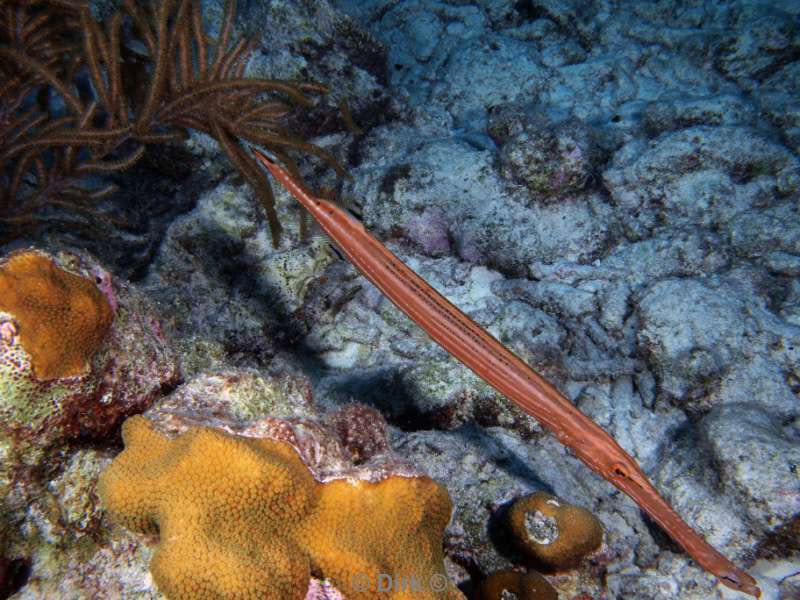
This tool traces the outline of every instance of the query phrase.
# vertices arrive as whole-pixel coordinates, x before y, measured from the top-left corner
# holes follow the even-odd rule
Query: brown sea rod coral
[[[0,72],[7,83],[0,92],[0,240],[16,237],[40,225],[86,226],[102,214],[97,203],[115,190],[115,185],[96,179],[90,184],[87,175],[99,176],[129,168],[143,156],[147,145],[180,142],[189,128],[211,134],[254,190],[266,213],[275,246],[281,232],[269,183],[263,179],[253,158],[243,149],[242,140],[266,147],[296,174],[291,151],[314,154],[344,174],[343,170],[328,152],[303,140],[288,127],[286,119],[294,109],[313,106],[312,96],[327,91],[316,83],[244,77],[244,70],[253,44],[232,34],[237,2],[228,0],[217,39],[205,33],[200,0],[123,0],[120,9],[102,23],[95,20],[86,1],[44,0],[29,2],[6,0],[0,7]]]

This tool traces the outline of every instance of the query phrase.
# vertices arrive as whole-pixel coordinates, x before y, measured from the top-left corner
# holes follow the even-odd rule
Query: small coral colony
[[[121,431],[124,449],[98,479],[97,494],[111,520],[134,532],[158,536],[149,569],[159,590],[171,599],[234,598],[409,598],[402,586],[383,587],[388,572],[427,582],[413,598],[463,598],[463,593],[446,577],[442,539],[452,509],[447,489],[392,453],[383,416],[366,406],[353,405],[315,420],[260,416],[248,426],[219,418],[213,410],[189,420],[180,410],[157,418],[147,412],[180,377],[175,358],[167,349],[156,317],[132,318],[147,313],[143,302],[86,254],[29,249],[12,252],[0,261],[0,388],[3,422],[0,440],[12,470],[44,460],[55,446],[80,440],[112,440]],[[480,365],[494,357],[515,377],[529,378],[532,397],[517,401],[512,390],[497,386],[571,446],[583,461],[634,498],[703,565],[729,585],[756,595],[755,582],[711,548],[666,506],[629,456],[555,390],[457,309],[439,302],[416,276],[358,224],[308,192],[299,181],[292,150],[316,155],[344,174],[333,157],[290,130],[286,116],[312,104],[311,95],[325,92],[319,84],[248,78],[243,76],[250,43],[232,36],[236,2],[228,1],[216,40],[205,32],[200,1],[122,2],[120,9],[100,23],[82,1],[53,0],[36,2],[7,1],[0,4],[0,66],[5,84],[0,92],[0,162],[4,184],[0,204],[0,235],[3,241],[65,228],[99,230],[97,223],[113,221],[99,202],[116,190],[103,176],[132,167],[151,144],[180,143],[189,127],[211,135],[257,194],[277,247],[281,230],[269,181],[247,144],[256,144],[271,154],[257,157],[312,212],[354,263],[437,341],[494,385]],[[471,586],[479,599],[558,597],[543,575],[572,568],[603,547],[603,527],[588,511],[541,492],[516,499],[502,521],[522,569],[496,571]],[[582,438],[597,440],[598,453],[581,450]],[[142,358],[123,369],[125,355]],[[559,410],[541,409],[539,403],[552,403]]]

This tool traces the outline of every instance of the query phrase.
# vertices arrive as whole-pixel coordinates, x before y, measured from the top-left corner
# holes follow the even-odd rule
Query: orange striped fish
[[[547,428],[585,464],[629,496],[705,569],[716,576],[728,587],[760,598],[760,591],[754,578],[734,564],[709,544],[681,518],[650,482],[635,460],[623,450],[609,434],[582,413],[552,385],[421,278],[365,229],[362,223],[329,201],[312,196],[283,168],[258,150],[252,150],[268,170],[311,214],[349,260],[402,311],[427,332],[429,336],[484,380]]]

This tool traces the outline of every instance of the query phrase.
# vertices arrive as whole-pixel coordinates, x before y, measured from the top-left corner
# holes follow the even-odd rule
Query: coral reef
[[[344,447],[350,454],[353,462],[360,463],[389,450],[387,439],[388,427],[383,415],[373,408],[363,404],[349,404],[329,415],[326,420],[327,424],[335,430]]]
[[[306,2],[241,2],[234,30],[250,29],[260,40],[245,72],[260,77],[329,82],[338,98],[348,96],[365,133],[356,141],[335,131],[333,110],[320,105],[289,119],[288,126],[337,154],[354,175],[340,193],[365,200],[358,210],[366,227],[438,289],[549,378],[633,454],[684,519],[758,578],[765,599],[799,597],[798,518],[800,511],[798,388],[800,357],[800,222],[797,218],[800,135],[800,69],[796,4],[737,0],[723,3],[623,2],[428,2],[424,0],[310,0]],[[547,578],[564,599],[703,600],[725,596],[725,590],[664,538],[637,508],[589,472],[558,442],[430,343],[346,262],[336,260],[321,237],[303,246],[295,219],[284,220],[281,252],[275,252],[262,210],[212,138],[193,130],[168,179],[144,163],[168,146],[151,147],[134,172],[111,174],[123,191],[107,199],[147,232],[125,231],[147,243],[133,253],[102,254],[121,304],[109,340],[131,301],[119,288],[123,273],[158,302],[164,331],[182,347],[185,372],[204,375],[167,397],[176,427],[188,427],[198,403],[209,426],[217,409],[234,434],[267,416],[292,418],[292,432],[308,452],[337,448],[315,440],[327,430],[318,403],[328,409],[355,401],[375,406],[388,418],[393,449],[448,487],[455,510],[444,537],[447,574],[460,586],[476,575],[510,567],[517,558],[500,543],[509,537],[499,518],[514,497],[545,489],[574,505],[590,507],[605,529],[604,545],[586,561]],[[109,524],[94,495],[96,477],[119,449],[102,444],[56,444],[65,463],[38,461],[35,448],[23,462],[48,469],[38,495],[29,477],[1,490],[8,558],[26,560],[31,575],[14,600],[79,597],[161,599],[147,568],[155,547],[152,539]],[[544,141],[567,142],[563,123],[574,123],[598,145],[596,155],[580,142],[581,156],[541,153]],[[202,0],[203,18],[211,40],[222,30],[225,0]],[[548,173],[543,194],[519,183],[529,155]],[[298,162],[306,181],[332,186],[332,173]],[[145,50],[132,27],[120,28],[121,45]],[[278,215],[297,211],[295,202],[276,189]],[[100,401],[80,405],[88,420],[106,408]],[[2,339],[14,338],[13,325],[0,327]],[[124,69],[143,57],[120,56]],[[38,184],[28,171],[23,192]]]
[[[322,484],[316,481],[292,445],[272,439],[235,436],[209,428],[193,428],[171,440],[159,433],[145,417],[134,416],[123,424],[124,450],[100,478],[98,492],[113,518],[128,528],[145,533],[159,533],[161,539],[150,566],[158,587],[172,599],[229,597],[290,599],[305,597],[311,572],[321,573],[351,598],[411,598],[394,581],[382,588],[382,576],[414,577],[425,585],[414,598],[461,598],[460,594],[450,582],[435,590],[433,583],[447,581],[443,573],[441,537],[450,515],[450,502],[446,490],[429,478],[392,476],[375,483],[342,479]]]
[[[16,593],[25,582],[28,573],[29,567],[24,560],[18,559],[10,559],[0,553],[0,598],[5,599]]]
[[[79,539],[81,548],[94,547],[102,536],[94,491],[100,465],[110,459],[85,444],[112,441],[123,419],[148,407],[153,400],[176,384],[180,376],[176,355],[162,332],[153,304],[135,288],[111,277],[104,267],[86,253],[27,250],[14,254],[2,264],[15,266],[20,258],[25,259],[25,279],[3,276],[3,286],[14,285],[18,288],[3,294],[4,305],[0,339],[0,494],[1,502],[0,535],[6,541],[11,554],[32,567],[30,581],[24,580],[23,592],[44,597],[72,597],[92,576],[92,567],[83,564],[72,542]],[[13,302],[20,298],[35,309],[73,321],[67,331],[50,330],[50,335],[58,338],[48,345],[50,350],[74,339],[85,347],[84,356],[73,364],[87,363],[77,374],[40,381],[22,334],[28,328],[30,315],[20,315]],[[98,344],[96,315],[110,323]],[[108,553],[97,552],[98,565],[110,563]],[[121,590],[120,584],[104,588],[99,575],[96,589]],[[39,325],[58,321],[45,314],[39,320]]]
[[[7,344],[13,345],[18,334],[20,349],[29,355],[32,375],[38,382],[84,375],[89,369],[89,363],[109,330],[113,319],[112,308],[107,298],[92,281],[62,269],[46,254],[32,250],[13,253],[0,264],[0,312],[3,316],[4,337]]]
[[[19,461],[33,465],[54,441],[82,438],[98,438],[108,435],[129,415],[142,410],[164,389],[176,383],[180,375],[175,355],[162,335],[152,305],[139,293],[122,283],[112,284],[97,275],[106,271],[91,257],[70,252],[51,254],[35,249],[13,254],[0,266],[0,314],[3,318],[0,344],[0,451],[15,453],[5,455],[4,469],[10,469]],[[109,296],[113,297],[117,307],[113,319]],[[98,279],[106,292],[95,286]]]
[[[556,591],[547,581],[544,577],[534,571],[526,572],[504,569],[490,574],[482,581],[478,589],[476,600],[558,600],[558,595]]]
[[[501,171],[507,179],[517,181],[531,191],[531,202],[550,202],[581,192],[590,180],[598,160],[598,153],[592,138],[592,129],[577,120],[553,125],[542,119],[521,119],[515,127],[499,117],[504,114],[503,107],[497,107],[497,113],[493,112],[486,129],[502,149],[500,156]],[[496,131],[516,131],[507,140]],[[495,115],[502,123],[494,123]]]
[[[603,541],[603,530],[599,521],[587,510],[567,503],[549,494],[542,492],[537,492],[517,499],[510,507],[507,516],[509,527],[516,545],[521,552],[529,559],[552,570],[563,569],[577,565],[587,554],[598,549]]]
[[[300,456],[318,482],[344,478],[366,481],[378,481],[394,473],[412,477],[423,474],[420,470],[391,451],[387,440],[388,426],[381,413],[362,404],[347,404],[320,417],[312,401],[307,380],[285,373],[264,377],[250,370],[231,370],[223,372],[200,374],[144,413],[157,430],[169,437],[183,434],[193,427],[210,427],[235,435],[254,438],[268,438],[290,444]]]

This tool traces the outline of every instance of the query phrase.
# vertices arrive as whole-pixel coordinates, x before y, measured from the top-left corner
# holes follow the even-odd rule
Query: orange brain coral
[[[34,376],[41,381],[80,375],[88,371],[90,358],[98,349],[113,320],[112,310],[106,297],[91,281],[62,269],[46,256],[34,251],[22,251],[12,255],[0,265],[0,312],[8,313],[16,323],[22,348],[30,355]]]

